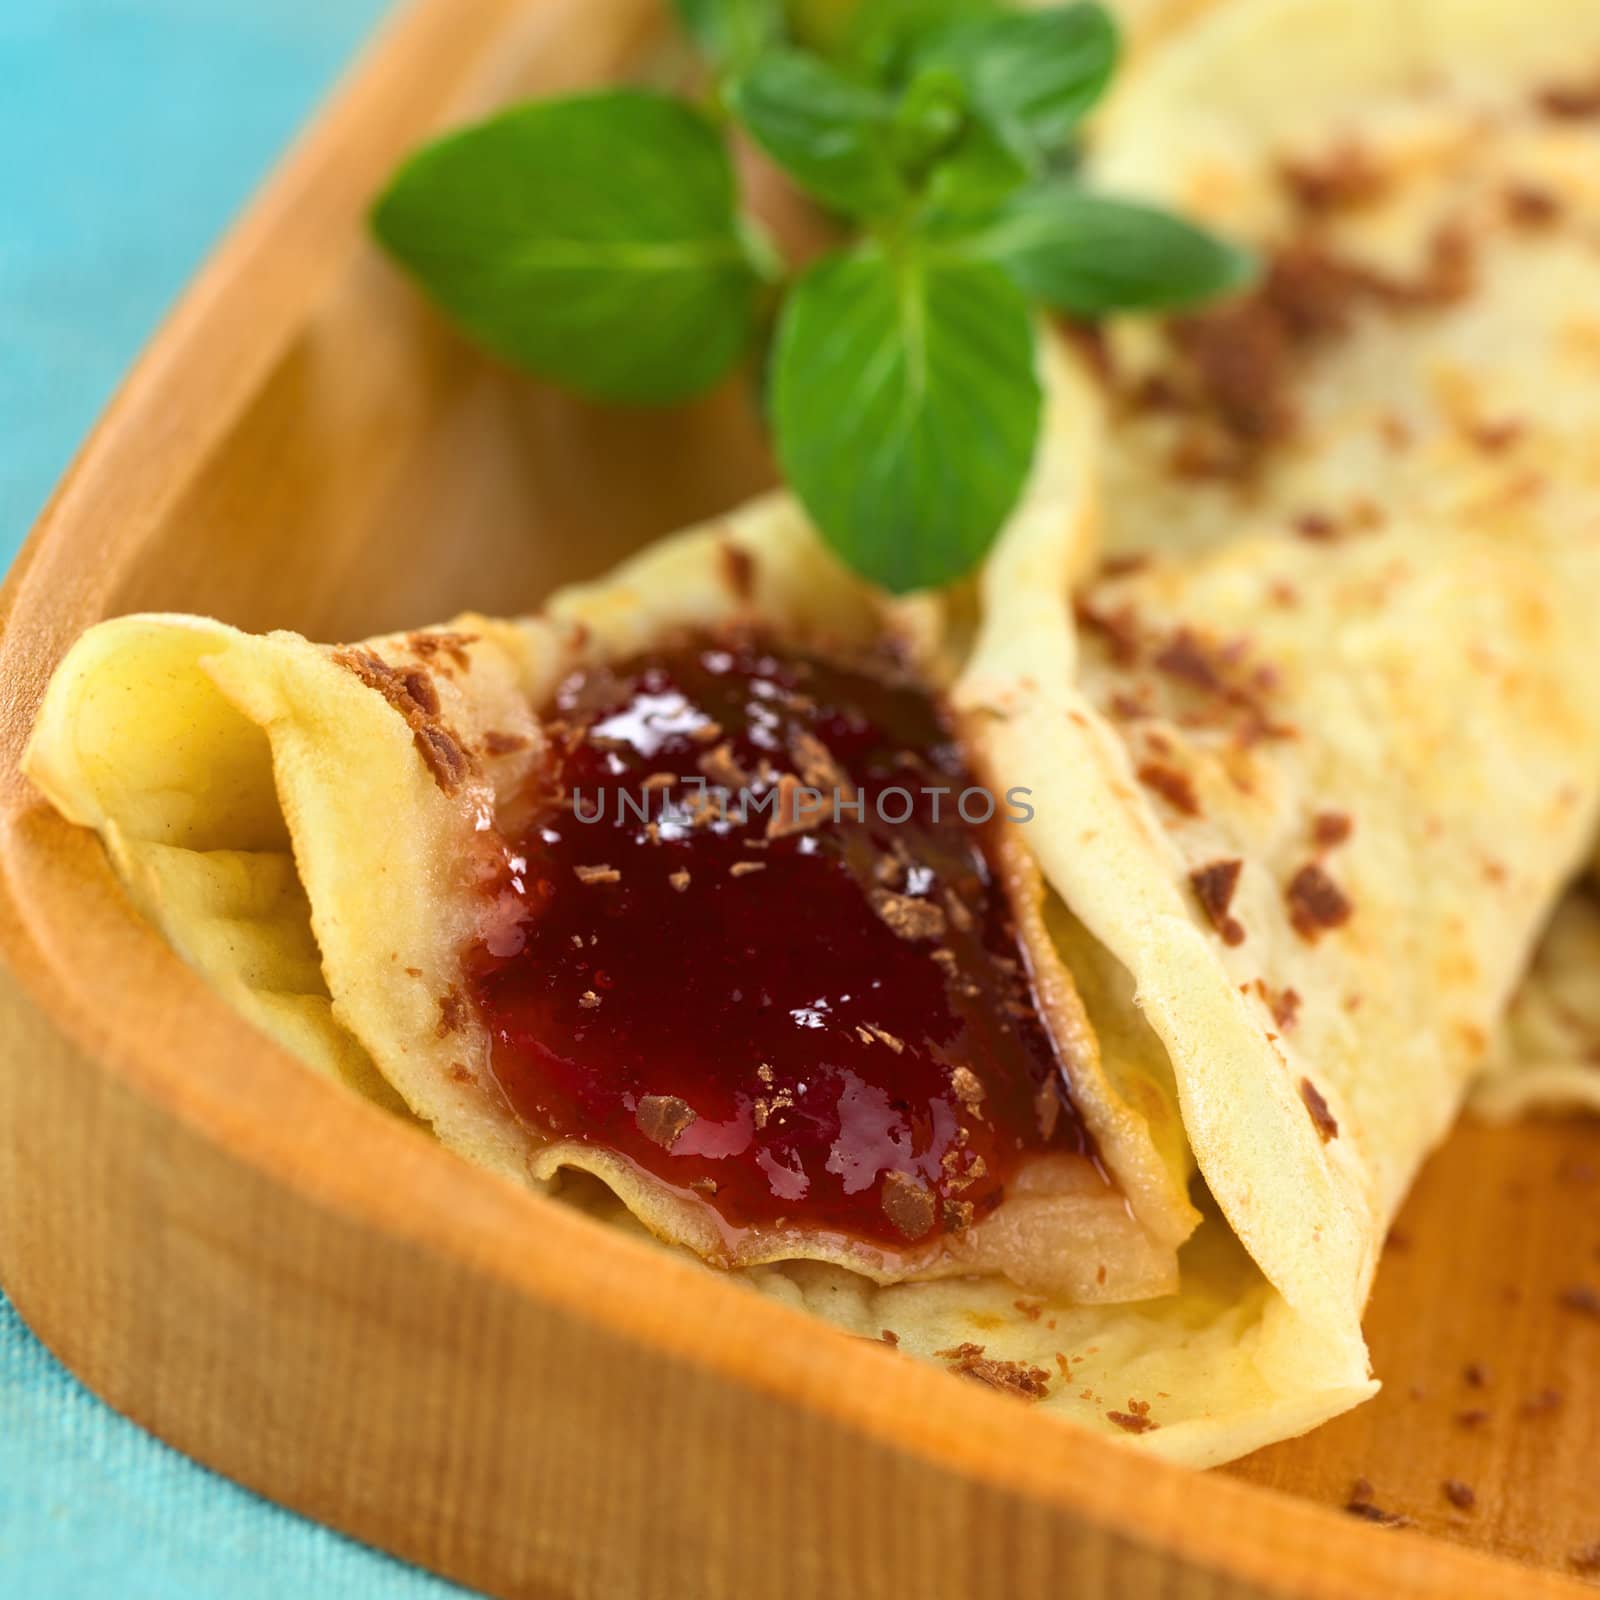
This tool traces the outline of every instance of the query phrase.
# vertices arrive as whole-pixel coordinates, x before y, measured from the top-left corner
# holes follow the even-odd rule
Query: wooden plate
[[[1204,1478],[1153,1462],[789,1312],[462,1164],[427,1139],[308,1074],[233,1017],[125,905],[94,839],[61,823],[16,774],[16,759],[47,675],[73,635],[100,617],[142,607],[206,611],[240,625],[348,639],[478,606],[505,612],[768,480],[760,439],[735,393],[671,417],[594,412],[496,370],[443,332],[363,241],[362,210],[396,159],[425,132],[527,90],[547,91],[625,70],[661,23],[648,0],[419,0],[390,30],[185,299],[108,412],[24,550],[5,589],[0,783],[0,1015],[0,1270],[29,1325],[102,1397],[175,1445],[272,1499],[498,1595],[873,1596],[1531,1594],[1576,1592],[1577,1554],[1600,1539],[1595,1467],[1600,1325],[1565,1288],[1600,1278],[1593,1125],[1462,1130],[1425,1173],[1381,1274],[1370,1322],[1384,1396],[1315,1434]],[[1390,1530],[1341,1511],[1359,1475],[1377,1504],[1421,1526]],[[1452,1506],[1443,1480],[1471,1485],[1475,1507]]]

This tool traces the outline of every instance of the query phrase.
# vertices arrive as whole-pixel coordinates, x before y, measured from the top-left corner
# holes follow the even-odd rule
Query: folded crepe
[[[1530,41],[1526,5],[1417,5],[1402,28],[1379,0],[1220,0],[1154,37],[1101,128],[1094,158],[1109,184],[1179,204],[1260,240],[1277,264],[1262,290],[1237,306],[1161,329],[1114,326],[1096,363],[1049,347],[1047,435],[1031,485],[971,596],[887,604],[836,567],[783,496],[688,533],[517,623],[474,618],[342,649],[175,616],[119,619],[86,634],[52,679],[26,765],[66,815],[99,831],[130,892],[177,948],[251,1019],[311,1063],[412,1113],[469,1158],[708,1260],[773,1296],[1170,1457],[1207,1465],[1303,1430],[1374,1392],[1359,1319],[1386,1226],[1418,1163],[1455,1114],[1550,910],[1591,844],[1600,789],[1600,691],[1587,632],[1600,595],[1592,298],[1596,127],[1564,112],[1582,97],[1557,70],[1600,22],[1563,5],[1560,49]],[[917,779],[1027,799],[1031,819],[896,832],[816,801],[865,803]],[[623,793],[667,809],[588,824],[582,806]],[[694,798],[695,779],[772,804],[754,818]],[[789,992],[820,971],[827,993]]]
[[[133,894],[182,952],[270,1033],[361,1089],[382,1084],[454,1149],[518,1180],[546,1186],[573,1169],[601,1177],[654,1232],[726,1267],[814,1256],[888,1281],[993,1270],[1023,1287],[1087,1301],[1171,1292],[1194,1211],[1140,1118],[1114,1100],[1088,1063],[1065,1089],[1056,1055],[1034,1021],[1021,952],[999,928],[1001,890],[966,874],[1030,875],[1015,843],[986,858],[957,818],[938,832],[810,815],[852,736],[832,724],[873,711],[960,790],[951,740],[919,686],[939,671],[876,599],[826,555],[787,498],[776,496],[653,550],[604,582],[557,595],[538,617],[506,624],[478,617],[342,649],[288,635],[254,638],[201,618],[131,616],[91,630],[54,676],[27,759],[28,770],[68,816],[99,829]],[[1015,1062],[1015,1084],[951,1074],[966,1058]],[[1075,447],[1075,432],[1058,406],[1046,463]],[[790,665],[821,708],[775,698]],[[821,1154],[851,1170],[805,1172],[805,1145],[822,1137]],[[764,690],[770,727],[745,714],[744,699]],[[896,1116],[885,1095],[941,1097]],[[706,670],[707,655],[729,651],[737,664]],[[1035,493],[1057,496],[1047,464]],[[752,817],[734,817],[748,787]]]

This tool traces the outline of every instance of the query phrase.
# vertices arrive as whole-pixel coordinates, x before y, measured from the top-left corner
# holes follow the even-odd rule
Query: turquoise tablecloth
[[[0,568],[8,563],[52,485],[163,311],[382,11],[386,0],[0,0]],[[49,1357],[0,1298],[0,1594],[22,1600],[153,1600],[448,1596],[461,1592],[255,1499],[155,1442],[92,1398]]]

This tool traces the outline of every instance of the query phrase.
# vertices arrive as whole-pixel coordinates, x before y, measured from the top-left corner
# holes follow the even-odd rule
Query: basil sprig
[[[824,258],[801,277],[787,299],[774,353],[771,409],[779,456],[785,476],[833,547],[861,572],[896,593],[944,583],[978,562],[1016,499],[1033,455],[1041,407],[1028,300],[1003,272],[985,263],[935,259],[916,249],[891,249],[873,241]]]
[[[1186,308],[1243,288],[1255,272],[1249,254],[1171,214],[1084,190],[1071,174],[1082,120],[1111,80],[1119,41],[1109,13],[1093,2],[1017,14],[987,0],[881,0],[795,12],[774,0],[676,0],[682,21],[713,67],[705,106],[640,89],[615,89],[520,106],[426,147],[404,164],[373,209],[373,228],[384,247],[468,334],[505,360],[585,394],[623,403],[671,404],[708,389],[749,358],[770,330],[770,417],[782,470],[830,546],[861,575],[895,592],[946,583],[972,570],[1020,497],[1037,443],[1042,405],[1035,348],[1040,307],[1086,316]],[[727,135],[733,123],[854,235],[792,279],[739,203]]]

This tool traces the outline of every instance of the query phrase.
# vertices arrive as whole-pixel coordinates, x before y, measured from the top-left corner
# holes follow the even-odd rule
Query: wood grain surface
[[[30,1325],[95,1391],[176,1446],[283,1503],[499,1596],[587,1596],[1324,1596],[1582,1593],[1583,1553],[1599,1539],[1600,1321],[1583,1291],[1600,1283],[1600,1138],[1591,1124],[1462,1129],[1426,1170],[1381,1273],[1369,1323],[1384,1394],[1354,1414],[1215,1475],[1188,1474],[1034,1416],[1026,1407],[810,1321],[462,1164],[420,1135],[307,1073],[241,1024],[125,905],[95,840],[63,824],[18,777],[15,762],[48,672],[74,634],[99,617],[141,607],[208,611],[236,624],[346,639],[476,606],[504,612],[766,482],[771,468],[737,386],[670,418],[586,409],[491,367],[435,324],[363,241],[368,196],[418,136],[528,89],[549,90],[626,71],[659,40],[660,16],[648,0],[419,0],[389,30],[202,276],[126,384],[46,513],[6,584],[0,668],[0,1275]],[[1387,1527],[1341,1509],[1356,1495],[1416,1526]],[[1470,1509],[1446,1498],[1446,1479],[1472,1489]]]

